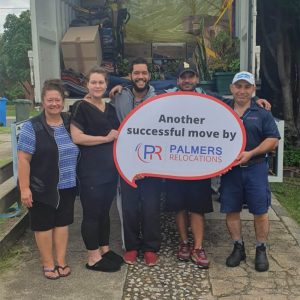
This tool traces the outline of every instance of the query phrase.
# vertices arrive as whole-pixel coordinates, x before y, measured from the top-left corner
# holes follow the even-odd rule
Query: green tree
[[[7,15],[4,27],[4,31],[0,38],[0,80],[2,83],[1,89],[5,89],[7,94],[9,87],[9,90],[18,95],[20,92],[20,88],[24,89],[26,85],[24,83],[30,81],[30,69],[27,51],[32,48],[31,41],[31,32],[30,11],[23,11],[19,17],[13,14]]]

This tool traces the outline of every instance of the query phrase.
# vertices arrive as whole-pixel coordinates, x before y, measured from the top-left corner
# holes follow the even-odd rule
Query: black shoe
[[[261,246],[256,247],[255,266],[255,270],[259,272],[263,272],[268,270],[269,268],[269,264],[266,252],[266,248],[265,245],[261,245]]]
[[[101,256],[104,258],[106,258],[117,264],[121,266],[122,265],[124,264],[124,260],[123,260],[122,256],[121,256],[114,252],[110,250]]]
[[[226,260],[226,265],[229,267],[235,267],[239,265],[241,261],[246,259],[246,255],[245,251],[244,242],[241,244],[237,242],[234,243],[234,248],[232,252]]]
[[[103,258],[94,264],[95,265],[90,266],[87,262],[86,267],[87,269],[95,271],[110,272],[115,272],[120,270],[120,265],[104,257],[102,257]]]

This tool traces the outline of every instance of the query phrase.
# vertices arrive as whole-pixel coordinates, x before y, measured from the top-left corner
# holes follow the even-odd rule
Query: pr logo
[[[149,145],[140,143],[140,144],[137,145],[135,150],[140,161],[145,162],[143,163],[148,163],[153,160],[158,159],[158,160],[162,160],[161,154],[162,150],[162,147],[157,145]]]

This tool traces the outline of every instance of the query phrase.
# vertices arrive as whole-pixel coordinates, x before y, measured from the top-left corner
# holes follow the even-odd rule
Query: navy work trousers
[[[159,250],[161,242],[160,223],[161,178],[145,178],[136,181],[138,187],[134,188],[130,186],[121,178],[122,215],[123,213],[123,225],[124,239],[126,251],[137,250],[157,252]]]

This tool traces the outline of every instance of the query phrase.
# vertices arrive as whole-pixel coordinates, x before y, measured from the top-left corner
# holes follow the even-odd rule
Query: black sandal
[[[90,270],[96,271],[107,272],[115,272],[120,270],[120,265],[104,257],[102,257],[102,259],[97,262],[93,265],[86,264],[86,268]]]
[[[43,273],[45,278],[52,280],[55,280],[60,278],[59,272],[58,271],[56,267],[55,267],[52,269],[47,268],[43,267],[42,270],[43,268]],[[47,273],[56,273],[57,271],[58,275],[56,276],[51,276],[45,274]]]
[[[66,277],[70,275],[71,274],[71,270],[69,270],[69,272],[65,273],[67,274],[61,273],[60,269],[61,270],[63,271],[67,268],[71,269],[70,268],[68,265],[62,266],[57,265],[56,268],[60,277]]]

